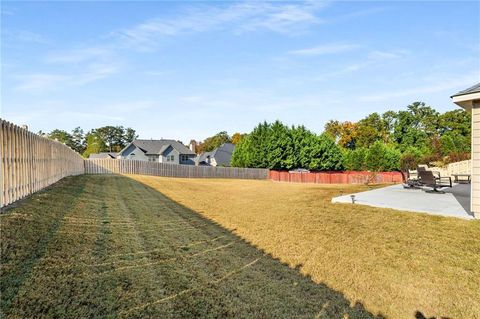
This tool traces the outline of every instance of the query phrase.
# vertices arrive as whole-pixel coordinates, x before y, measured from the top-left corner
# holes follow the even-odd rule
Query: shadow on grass
[[[213,318],[385,318],[381,314],[375,315],[365,309],[361,303],[348,300],[343,294],[322,283],[317,284],[309,277],[283,263],[226,229],[221,225],[176,202],[150,186],[124,176],[112,175],[108,176],[84,176],[68,178],[40,193],[34,194],[14,208],[10,212],[41,218],[29,220],[11,219],[9,232],[3,234],[9,238],[2,243],[2,266],[9,265],[14,268],[2,271],[0,280],[1,300],[5,313],[0,316],[33,317],[39,314],[56,314],[65,318],[92,317]],[[114,265],[109,266],[110,273],[92,272],[86,277],[77,277],[77,270],[85,270],[78,259],[72,272],[51,272],[47,269],[38,269],[36,274],[53,275],[58,274],[52,282],[48,276],[38,281],[31,281],[35,276],[33,270],[40,260],[48,255],[47,246],[54,244],[63,217],[71,213],[80,218],[83,213],[96,207],[92,202],[97,201],[103,217],[108,206],[101,203],[108,197],[120,200],[127,200],[126,209],[136,224],[143,242],[152,246],[163,240],[167,244],[222,238],[209,248],[187,256],[178,251],[174,263],[167,266],[158,266],[145,263],[132,267],[135,271],[114,269]],[[163,230],[153,222],[149,226],[158,227],[158,232],[142,231],[142,219],[146,216],[156,218],[173,217],[181,221],[174,230]],[[59,298],[41,298],[48,289],[58,290]],[[134,293],[121,285],[128,283],[126,279],[138,284]],[[140,297],[134,300],[124,297],[127,292],[133,294],[137,292]],[[144,270],[154,272],[154,276],[141,277]],[[98,237],[103,248],[108,238]],[[107,185],[114,194],[102,191]],[[82,239],[73,236],[73,245]],[[74,203],[84,203],[75,209]],[[60,277],[75,273],[75,277]],[[118,301],[122,296],[127,304]],[[109,257],[114,257],[118,252],[114,251]],[[102,224],[100,229],[105,230],[107,226]],[[116,214],[112,209],[108,214]],[[99,254],[93,251],[93,257]],[[23,251],[27,254],[19,255]]]
[[[182,312],[182,316],[193,317],[203,316],[226,317],[299,317],[334,318],[386,318],[381,314],[375,315],[365,309],[362,303],[358,302],[353,303],[340,292],[333,289],[322,283],[315,283],[311,278],[300,273],[301,265],[294,269],[240,237],[225,228],[220,224],[205,217],[168,197],[156,189],[150,186],[129,178],[130,183],[139,183],[149,192],[160,198],[182,218],[189,221],[194,225],[203,224],[202,231],[213,237],[223,236],[236,243],[232,250],[224,252],[244,261],[238,265],[238,269],[225,281],[211,286],[189,292],[190,298],[182,298],[177,306],[186,309],[195,309],[194,313]],[[209,304],[211,300],[222,300],[223,306],[229,306],[236,310],[227,309]],[[202,312],[199,307],[207,308],[213,311]],[[237,300],[235,305],[230,304],[229,299]],[[257,262],[251,265],[247,263],[252,260]],[[243,269],[241,265],[249,265]],[[214,299],[210,294],[216,295]]]

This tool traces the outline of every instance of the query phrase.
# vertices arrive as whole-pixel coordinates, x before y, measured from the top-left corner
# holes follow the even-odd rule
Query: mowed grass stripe
[[[270,257],[230,232],[186,207],[173,201],[160,192],[129,178],[118,176],[90,176],[86,175],[64,180],[53,187],[42,206],[30,205],[26,222],[10,225],[8,242],[15,242],[16,235],[24,231],[35,233],[32,221],[66,198],[72,205],[74,197],[79,202],[72,206],[64,206],[64,211],[58,218],[41,220],[49,226],[60,219],[60,225],[32,270],[32,275],[22,286],[8,312],[9,317],[51,317],[74,318],[96,317],[161,318],[198,318],[219,317],[254,318],[277,317],[328,317],[371,318],[372,314],[359,307],[355,307],[339,293],[323,285],[316,284],[307,277]],[[8,266],[14,269],[21,266],[22,261],[16,257],[27,253],[22,250],[36,249],[34,245],[24,245],[12,255]],[[22,212],[19,207],[8,210],[3,218],[15,220]],[[167,230],[161,221],[178,221],[174,231]],[[97,227],[80,227],[71,220],[88,221]],[[74,187],[83,182],[85,190],[82,194]],[[6,286],[8,278],[1,275],[2,288]],[[115,222],[128,223],[132,227],[119,227]],[[37,194],[21,205],[35,202]],[[2,303],[8,302],[2,289]],[[2,259],[2,268],[7,265]]]
[[[113,299],[106,287],[112,285],[113,278],[105,277],[95,280],[91,280],[93,273],[89,273],[81,283],[75,280],[77,274],[81,273],[81,268],[77,263],[73,263],[72,267],[66,267],[50,269],[39,264],[30,278],[22,287],[21,296],[15,299],[14,311],[10,314],[14,317],[28,317],[32,314],[41,314],[48,317],[63,317],[75,309],[74,314],[79,317],[90,317],[97,314],[113,313],[108,303]],[[108,235],[105,229],[98,232],[96,237],[90,238],[80,238],[74,235],[68,235],[58,232],[48,245],[46,256],[52,257],[61,260],[65,258],[65,262],[57,261],[59,263],[65,263],[67,258],[71,260],[75,256],[90,256],[98,261],[103,260],[105,253],[105,244],[108,240]],[[65,216],[79,214],[85,214],[92,217],[105,218],[107,204],[104,197],[105,192],[108,192],[108,186],[104,180],[99,180],[95,183],[84,177],[78,177],[86,180],[85,193],[77,194],[80,205],[73,206],[65,212]],[[67,229],[71,226],[62,223],[58,229]],[[80,294],[83,298],[74,298]]]
[[[204,235],[202,230],[194,227],[179,228],[177,232],[166,232],[160,227],[157,233],[143,232],[144,225],[154,222],[157,218],[162,219],[173,218],[178,219],[182,208],[176,205],[166,205],[171,202],[157,192],[131,180],[127,180],[127,185],[123,185],[129,190],[128,194],[136,197],[135,199],[129,198],[124,202],[129,212],[138,223],[138,232],[144,244],[144,250],[158,249],[159,245],[165,248],[160,256],[163,260],[155,260],[146,255],[149,262],[117,267],[111,271],[140,270],[154,266],[150,269],[156,274],[156,279],[149,280],[150,285],[149,292],[153,295],[159,296],[162,298],[180,291],[203,284],[203,278],[208,276],[208,267],[202,263],[197,264],[194,259],[191,263],[186,261],[183,250],[179,251],[176,247],[185,242],[187,237],[189,241],[210,238],[210,234]],[[208,249],[187,256],[193,258],[229,247],[231,243]],[[129,304],[132,300],[125,300],[122,304]],[[163,312],[167,309],[159,309]],[[126,272],[125,276],[131,274]]]
[[[12,304],[22,286],[33,274],[35,265],[47,252],[48,245],[60,227],[62,219],[71,207],[79,207],[85,204],[80,199],[86,188],[87,180],[79,178],[73,184],[70,177],[58,183],[58,187],[48,188],[21,202],[13,214],[4,214],[0,220],[2,228],[0,245],[1,275],[0,287],[1,295],[0,308],[2,313],[8,315]]]

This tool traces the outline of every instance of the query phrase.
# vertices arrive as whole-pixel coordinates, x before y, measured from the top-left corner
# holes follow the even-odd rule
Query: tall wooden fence
[[[1,154],[0,169],[1,175],[0,208],[44,188],[56,182],[65,176],[83,174],[84,172],[84,160],[80,155],[63,144],[37,135],[4,120],[0,119],[0,140]]]
[[[246,179],[268,179],[269,175],[269,169],[263,169],[245,168],[223,167],[204,166],[182,165],[134,160],[114,159],[89,159],[85,161],[85,173],[90,174],[135,174],[159,176],[172,177],[195,178],[223,178]]]
[[[377,183],[403,183],[402,174],[399,172],[375,172],[355,171],[333,172],[320,172],[298,173],[291,173],[287,171],[270,171],[270,180],[286,182],[307,183],[334,184],[354,184]]]

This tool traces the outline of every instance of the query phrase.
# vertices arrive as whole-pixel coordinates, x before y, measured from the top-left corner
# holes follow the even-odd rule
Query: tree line
[[[460,109],[441,113],[422,102],[416,102],[407,106],[405,110],[397,111],[388,111],[382,114],[372,113],[357,122],[331,120],[327,122],[322,133],[317,134],[302,126],[288,126],[279,121],[272,123],[263,122],[259,124],[248,134],[236,133],[230,136],[226,131],[220,132],[196,144],[196,154],[211,151],[225,143],[232,143],[236,145],[232,158],[232,166],[257,168],[284,169],[304,168],[312,170],[354,170],[387,171],[402,170],[415,168],[419,164],[438,166],[470,158],[471,122],[471,114]],[[106,126],[90,130],[86,134],[79,126],[70,132],[56,129],[49,133],[38,132],[39,134],[60,141],[87,158],[91,153],[108,152],[118,152],[137,137],[135,129],[120,126]]]
[[[126,128],[122,126],[105,126],[99,128],[93,129],[85,133],[81,127],[77,127],[70,132],[70,133],[64,130],[56,129],[49,133],[45,133],[41,131],[38,134],[60,142],[68,146],[85,157],[88,157],[91,153],[110,152],[118,152],[124,148],[129,143],[138,137],[135,130],[131,128]]]
[[[212,151],[220,146],[225,143],[231,143],[235,145],[239,142],[242,137],[247,134],[235,133],[231,136],[225,131],[222,131],[200,142],[196,143],[195,152],[199,154]]]
[[[331,120],[325,126],[324,132],[318,135],[301,126],[288,127],[280,122],[258,124],[251,133],[244,136],[237,145],[232,158],[232,166],[278,169],[306,168],[312,170],[356,170],[387,171],[402,170],[415,168],[418,164],[441,165],[470,158],[471,118],[470,114],[461,109],[442,113],[422,102],[415,102],[398,112],[388,111],[382,114],[372,113],[357,122]]]
[[[58,129],[54,129],[50,133],[38,132],[39,135],[61,142],[86,157],[93,153],[108,152],[119,152],[132,141],[138,137],[135,130],[131,128],[126,128],[122,126],[106,126],[94,129],[85,133],[81,127],[77,127],[70,132]],[[231,136],[224,130],[198,143],[197,143],[195,152],[198,154],[212,151],[225,143],[231,143],[236,144],[245,134],[236,133]]]

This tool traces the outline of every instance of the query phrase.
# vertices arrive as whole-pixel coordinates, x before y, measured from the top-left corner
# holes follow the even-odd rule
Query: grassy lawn
[[[331,197],[361,190],[364,186],[307,185],[258,181],[189,179],[173,179],[143,176],[130,176],[138,181],[161,192],[170,198],[233,232],[240,237],[319,283],[342,293],[349,301],[362,303],[368,311],[391,318],[412,318],[417,311],[427,317],[480,318],[480,221],[469,221],[422,214],[406,213],[385,209],[330,203]]]
[[[306,202],[307,211],[303,212],[294,207],[300,193],[292,184],[293,195],[276,202],[286,186],[265,182],[239,181],[198,181],[139,178],[141,182],[121,176],[83,176],[65,179],[48,189],[32,196],[0,215],[1,238],[0,317],[23,318],[41,317],[74,318],[110,317],[141,318],[220,318],[229,317],[270,318],[274,317],[367,318],[374,317],[363,306],[329,286],[334,283],[339,289],[346,278],[319,280],[318,272],[308,268],[318,255],[327,253],[332,258],[341,254],[321,245],[336,247],[338,238],[354,234],[348,227],[331,239],[332,243],[324,242],[318,234],[337,227],[332,219],[323,220],[320,214],[316,224],[305,226],[303,220],[311,217],[311,210],[318,204]],[[356,281],[366,279],[368,271],[357,264],[357,274],[345,292],[353,296],[359,296]],[[322,199],[329,194],[318,189],[305,187],[305,196],[317,197],[321,205],[331,206]],[[335,266],[340,277],[347,269],[341,271],[342,261],[333,259],[327,264],[317,264],[319,270]],[[461,283],[477,273],[478,267],[465,273]],[[467,290],[468,301],[475,306],[471,290]],[[202,214],[198,214],[186,206],[198,206]],[[274,254],[291,267],[270,256],[267,252]],[[285,213],[292,214],[287,220],[296,224],[286,224]],[[358,256],[350,256],[352,262],[362,259]],[[459,304],[454,310],[458,312],[466,304]],[[304,275],[310,271],[315,281]],[[173,200],[162,194],[163,188]],[[275,208],[270,211],[260,210],[267,207]],[[371,287],[371,293],[382,294]],[[286,240],[295,231],[299,234]],[[225,228],[236,229],[233,233]],[[278,234],[280,228],[284,234]]]

